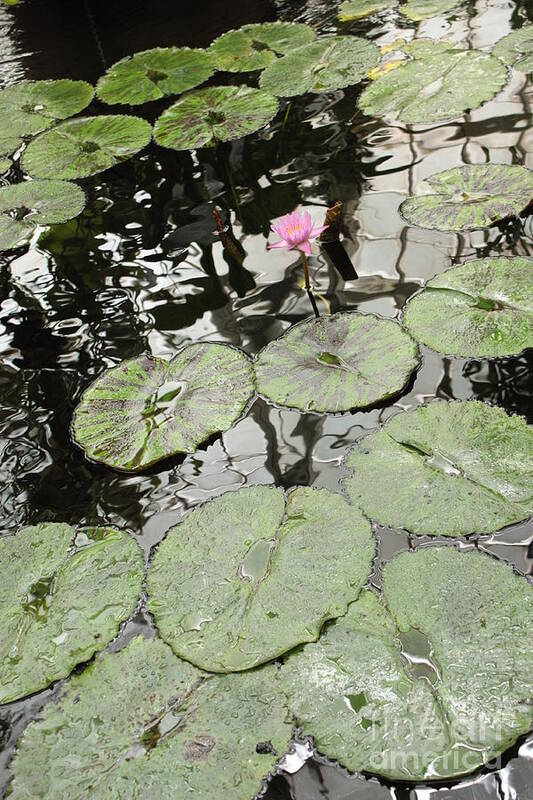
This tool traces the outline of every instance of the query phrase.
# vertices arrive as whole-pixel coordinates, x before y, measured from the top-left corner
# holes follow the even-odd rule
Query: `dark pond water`
[[[2,534],[44,520],[84,524],[104,523],[128,529],[147,554],[187,509],[222,492],[248,484],[309,485],[339,490],[339,462],[348,447],[399,409],[410,409],[435,397],[482,400],[533,420],[533,353],[495,361],[444,358],[428,350],[409,389],[390,406],[361,413],[324,416],[281,410],[257,399],[245,417],[226,434],[190,457],[161,465],[140,476],[127,476],[88,463],[68,436],[72,410],[85,386],[103,369],[145,351],[167,356],[188,340],[226,341],[253,353],[310,312],[297,257],[288,251],[266,251],[269,222],[301,205],[309,209],[318,223],[334,200],[344,201],[345,242],[360,279],[345,282],[321,256],[310,261],[321,312],[355,308],[397,318],[405,301],[428,278],[472,256],[533,254],[533,222],[459,236],[407,227],[398,214],[399,203],[424,177],[459,164],[488,162],[533,166],[533,85],[516,72],[499,97],[458,122],[422,128],[392,127],[354,111],[359,88],[293,99],[264,131],[216,150],[183,155],[152,146],[134,159],[83,183],[91,199],[83,216],[50,230],[13,258],[1,257],[0,360]],[[81,78],[94,82],[113,61],[135,50],[168,44],[204,46],[223,31],[246,22],[280,19],[308,21],[324,32],[336,29],[336,4],[330,0],[234,1],[64,2],[25,0],[15,8],[0,7],[0,79],[5,86],[23,78]],[[268,800],[523,800],[533,797],[533,739],[525,739],[501,760],[467,779],[445,787],[391,785],[349,774],[318,759],[290,758],[265,792]],[[487,48],[505,33],[533,16],[533,3],[504,0],[479,0],[418,27],[421,34]],[[467,543],[512,563],[523,575],[532,573],[532,525],[527,523]],[[16,739],[54,689],[5,707],[0,713],[1,781],[5,788],[10,776],[7,767]],[[246,253],[242,271],[229,270],[213,230],[213,205],[222,207]],[[399,531],[377,530],[380,556],[373,579],[379,585],[380,563],[398,552],[424,543]],[[388,18],[378,27],[367,21],[344,27],[385,44],[399,36],[398,22]],[[153,624],[142,608],[121,634],[121,640]],[[148,119],[161,110],[150,106]]]

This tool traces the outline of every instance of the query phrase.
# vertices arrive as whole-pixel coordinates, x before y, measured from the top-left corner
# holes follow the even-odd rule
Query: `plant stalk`
[[[316,318],[320,316],[312,290],[311,285],[307,258],[306,254],[301,250],[301,255],[304,272],[305,284],[305,288],[312,306]]]

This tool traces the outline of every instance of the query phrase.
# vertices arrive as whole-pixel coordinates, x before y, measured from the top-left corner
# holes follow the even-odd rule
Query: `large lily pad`
[[[354,36],[339,36],[335,37],[325,37],[295,50],[269,65],[262,74],[260,80],[261,88],[278,96],[287,97],[312,92],[317,93],[339,89],[356,84],[363,79],[372,68],[379,62],[380,52],[378,47],[370,41]]]
[[[120,470],[133,471],[142,469],[162,459],[181,453],[191,453],[213,434],[229,429],[243,411],[254,390],[252,365],[245,353],[229,346],[215,343],[194,343],[183,348],[169,361],[145,355],[125,362],[104,372],[84,393],[74,413],[73,436],[89,458]]]
[[[80,112],[91,102],[94,92],[93,86],[83,81],[75,81],[67,79],[58,80],[21,81],[0,91],[0,129],[12,137],[34,135],[50,127],[58,120],[62,120]]]
[[[341,21],[351,21],[361,19],[386,9],[397,5],[398,0],[345,0],[339,5],[338,16]]]
[[[39,136],[30,143],[22,157],[23,168],[32,176],[38,178],[47,178],[52,177],[69,179],[85,177],[98,173],[126,160],[149,144],[151,137],[151,127],[148,122],[138,117],[126,115],[107,115],[103,116],[79,118],[65,122]]]
[[[278,103],[275,97],[267,92],[244,86],[219,86],[193,92],[179,100],[162,114],[156,122],[154,128],[154,137],[157,143],[165,147],[177,150],[183,150],[214,146],[216,143],[241,138],[262,128],[274,117],[278,110]]]
[[[356,312],[338,314],[305,321],[291,327],[278,339],[268,344],[260,353],[255,364],[258,391],[275,403],[304,411],[337,412],[370,405],[399,393],[418,364],[418,351],[413,339],[394,321]]]
[[[0,704],[32,693],[69,674],[76,665],[89,659],[95,652],[104,648],[118,632],[119,625],[134,611],[140,594],[144,568],[141,551],[130,535],[112,529],[92,528],[77,532],[68,525],[49,523],[26,528],[13,536],[0,539],[0,601],[2,608],[0,623],[0,644],[2,655],[0,670]]]
[[[118,800],[147,800],[193,797],[200,800],[249,800],[262,789],[262,781],[272,770],[277,759],[288,750],[292,727],[287,721],[277,667],[271,666],[240,675],[207,676],[174,655],[168,646],[158,640],[136,637],[120,652],[101,656],[82,673],[73,677],[58,701],[45,706],[38,721],[30,724],[19,741],[11,767],[14,777],[11,787],[11,800],[34,797],[44,800],[71,800],[75,797],[112,797]]]
[[[407,3],[400,5],[399,11],[413,21],[419,21],[426,20],[445,13],[459,6],[461,0],[410,0]]]
[[[155,555],[148,574],[149,606],[161,635],[178,655],[211,672],[228,672],[248,669],[277,657],[301,643],[317,639],[324,622],[345,613],[349,603],[356,599],[371,571],[374,548],[370,525],[358,509],[349,505],[340,495],[302,486],[291,491],[286,498],[282,489],[257,486],[226,493],[189,514],[182,523],[171,530]]]
[[[368,590],[350,607],[346,616],[333,623],[318,641],[291,655],[281,670],[291,709],[304,734],[313,736],[318,751],[351,770],[374,772],[393,779],[416,781],[445,778],[471,772],[505,750],[533,726],[533,709],[530,702],[533,689],[533,653],[529,644],[533,613],[533,589],[511,567],[476,551],[461,552],[449,546],[402,553],[384,568],[384,604]]]
[[[401,213],[408,223],[431,229],[461,231],[486,227],[508,217],[516,217],[528,206],[533,197],[533,172],[524,167],[495,164],[482,164],[453,168],[431,176],[420,188],[420,195],[408,198],[400,206]]]
[[[420,535],[460,536],[494,531],[527,518],[533,511],[533,431],[521,417],[507,415],[502,409],[474,401],[436,402],[409,413],[401,413],[391,419],[382,430],[367,436],[347,455],[346,464],[352,471],[345,484],[350,498],[361,506],[367,516],[393,528],[403,528]]]
[[[404,323],[415,339],[440,352],[467,357],[498,357],[519,353],[526,348],[533,347],[533,258],[489,258],[472,261],[453,268],[429,281],[425,289],[407,304],[404,314]]]
[[[261,70],[277,59],[278,55],[283,55],[314,40],[317,36],[313,29],[306,24],[276,21],[272,22],[249,24],[242,27],[238,30],[229,31],[223,34],[212,43],[209,52],[213,56],[217,69],[232,72],[239,72]]]
[[[401,120],[406,123],[427,123],[459,117],[468,109],[476,108],[496,95],[507,81],[507,70],[500,60],[481,51],[451,49],[443,50],[439,48],[381,76],[367,86],[359,100],[360,107],[367,115]]]
[[[526,73],[533,72],[533,25],[526,25],[521,28],[512,32],[498,41],[493,50],[493,54],[503,60],[506,64],[511,65],[516,69]]]
[[[111,66],[99,80],[97,86],[97,95],[106,104],[125,104],[136,105],[163,98],[167,96],[184,92],[202,83],[210,77],[215,71],[213,59],[205,50],[187,48],[168,47],[146,50],[124,58]]]

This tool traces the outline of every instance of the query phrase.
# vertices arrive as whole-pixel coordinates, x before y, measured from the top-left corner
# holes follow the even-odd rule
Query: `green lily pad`
[[[419,535],[436,535],[453,537],[492,532],[527,518],[533,511],[533,430],[518,416],[509,416],[501,409],[476,401],[436,402],[411,412],[396,415],[380,431],[368,435],[347,454],[346,463],[351,472],[345,483],[348,495],[368,517],[394,528],[402,528]]]
[[[36,134],[52,126],[57,120],[61,120],[79,113],[91,102],[94,94],[93,86],[83,81],[75,81],[67,79],[58,80],[21,81],[0,91],[0,128],[11,137],[19,137]]]
[[[513,31],[498,41],[493,49],[493,54],[501,59],[507,64],[522,72],[527,73],[533,72],[533,25],[526,25],[521,28]]]
[[[460,0],[410,0],[405,4],[400,6],[399,10],[404,15],[415,22],[429,19],[438,15],[444,14],[460,5]]]
[[[338,12],[338,17],[341,22],[361,19],[386,9],[397,5],[397,0],[345,0],[340,5]]]
[[[460,116],[468,109],[476,108],[496,95],[507,82],[507,70],[500,60],[488,54],[473,50],[444,49],[438,48],[426,55],[418,57],[400,67],[380,76],[366,87],[359,100],[360,110],[371,116],[395,119],[408,123],[424,123],[452,119]]]
[[[104,648],[116,636],[120,624],[134,611],[140,594],[144,568],[141,550],[128,534],[108,528],[90,528],[78,531],[65,524],[47,523],[23,529],[15,535],[0,539],[0,601],[3,609],[0,624],[0,645],[3,656],[0,668],[0,703],[9,702],[44,688],[54,681],[67,676],[76,665],[89,659],[95,652]]]
[[[518,216],[529,204],[533,197],[533,172],[524,167],[495,164],[481,164],[452,168],[432,176],[419,187],[420,195],[408,198],[400,206],[401,213],[407,222],[421,227],[442,230],[462,231],[487,227],[502,219]]]
[[[10,155],[16,151],[22,145],[23,141],[22,137],[16,136],[0,136],[0,155],[5,156]]]
[[[227,493],[191,512],[183,522],[172,529],[154,557],[148,575],[149,606],[161,635],[177,655],[212,673],[244,670],[274,659],[301,643],[316,640],[325,621],[345,613],[350,602],[355,600],[371,572],[374,548],[370,524],[357,508],[350,506],[339,494],[307,487],[296,488],[286,496],[281,488],[257,486]]]
[[[395,395],[404,387],[418,363],[418,352],[416,344],[397,322],[380,318],[374,315],[349,312],[308,320],[291,327],[278,339],[271,342],[259,353],[255,366],[258,392],[275,403],[304,411],[339,412],[367,406]]]
[[[317,643],[309,644],[290,656],[282,669],[282,678],[291,710],[304,735],[313,735],[317,750],[350,770],[377,773],[391,779],[413,781],[442,779],[469,773],[503,752],[532,727],[533,655],[529,642],[533,613],[533,589],[511,567],[477,551],[462,552],[452,547],[428,548],[400,554],[384,568],[383,603],[373,592],[365,591],[344,617],[329,626]]]
[[[103,797],[119,800],[193,797],[200,800],[249,800],[261,790],[263,779],[272,771],[277,760],[289,747],[292,727],[287,721],[277,667],[271,665],[240,675],[208,676],[175,656],[167,645],[158,640],[136,637],[120,652],[101,655],[80,674],[72,677],[58,701],[45,705],[37,721],[29,724],[19,741],[11,766],[14,777],[10,787],[12,800],[35,797],[45,800],[71,800],[75,797]]]
[[[168,47],[156,48],[136,53],[117,62],[99,79],[96,90],[99,98],[107,104],[122,104],[137,105],[187,91],[208,79],[215,71],[213,60],[206,50],[187,48]]]
[[[185,150],[213,146],[219,142],[241,138],[262,128],[275,116],[278,110],[278,102],[274,96],[263,91],[244,86],[218,86],[193,92],[179,100],[162,114],[156,122],[154,128],[154,140],[162,146],[177,150]]]
[[[424,290],[407,304],[404,314],[405,325],[414,338],[437,351],[464,357],[499,357],[521,353],[525,348],[533,347],[533,258],[489,258],[472,261],[453,268],[429,281]]]
[[[316,34],[313,29],[306,24],[277,21],[273,22],[250,24],[246,25],[237,30],[228,31],[216,39],[212,44],[209,50],[215,61],[217,69],[232,72],[243,72],[263,69],[276,60],[278,56],[286,54],[301,46],[307,44],[316,38]]]
[[[126,160],[148,145],[151,139],[151,127],[148,122],[138,117],[126,115],[107,115],[103,116],[79,118],[62,123],[50,131],[45,132],[29,143],[22,157],[22,166],[27,173],[37,178],[55,177],[68,179],[86,177],[110,168]]]
[[[252,363],[244,352],[223,344],[202,342],[190,344],[182,349],[169,361],[145,355],[124,362],[100,375],[84,393],[74,413],[73,436],[89,458],[120,470],[137,471],[165,458],[182,453],[191,453],[212,435],[229,429],[242,413],[254,390]]]
[[[5,172],[12,167],[12,163],[11,159],[7,158],[0,158],[0,172],[4,173]]]
[[[379,48],[370,41],[353,36],[339,36],[335,37],[325,37],[295,50],[269,65],[262,74],[260,80],[261,88],[277,96],[288,97],[311,92],[319,93],[343,88],[356,84],[363,79],[372,68],[379,62],[380,54]]]

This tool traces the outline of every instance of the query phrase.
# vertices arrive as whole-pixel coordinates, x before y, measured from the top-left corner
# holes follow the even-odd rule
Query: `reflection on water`
[[[336,199],[345,203],[344,243],[360,279],[344,281],[325,256],[312,256],[310,267],[321,313],[357,308],[393,318],[424,281],[467,258],[501,255],[533,255],[532,220],[459,235],[408,227],[397,212],[401,201],[432,173],[465,163],[523,164],[533,169],[533,84],[516,71],[504,91],[492,102],[454,122],[426,127],[391,126],[354,110],[359,88],[290,100],[268,129],[216,150],[180,154],[153,147],[115,169],[83,183],[90,199],[83,216],[50,230],[12,259],[1,254],[0,313],[0,490],[3,510],[2,533],[46,519],[84,525],[107,524],[128,529],[148,554],[186,510],[225,491],[253,484],[310,485],[342,491],[340,461],[349,446],[402,409],[410,409],[435,397],[482,400],[533,420],[532,353],[496,361],[444,358],[424,348],[421,366],[403,395],[389,406],[359,413],[328,416],[278,409],[257,398],[244,418],[228,432],[192,456],[158,465],[142,475],[128,476],[87,462],[69,437],[70,415],[84,387],[105,368],[146,351],[167,356],[188,340],[226,341],[253,354],[289,326],[311,314],[298,257],[291,252],[265,249],[271,220],[304,204],[318,222]],[[6,85],[24,77],[77,77],[94,81],[107,64],[136,49],[168,44],[206,45],[217,33],[245,22],[279,18],[311,22],[323,31],[336,30],[335,4],[328,0],[255,0],[246,4],[211,1],[212,14],[185,0],[182,7],[156,0],[147,26],[145,4],[137,0],[110,4],[97,0],[65,9],[61,3],[30,0],[12,10],[0,5],[0,78]],[[275,777],[264,796],[270,800],[524,800],[531,795],[533,746],[525,740],[506,756],[501,771],[488,771],[447,787],[407,787],[351,775],[316,758],[285,772]],[[486,48],[533,13],[530,1],[479,0],[463,3],[462,10],[419,24],[419,35],[450,39],[464,46]],[[524,574],[533,572],[532,524],[524,523],[464,545],[480,548],[515,565]],[[15,741],[41,704],[57,694],[57,688],[10,705],[0,713],[0,764],[4,774]],[[344,31],[363,32],[381,44],[413,33],[408,20],[390,13],[377,24],[368,20],[343,26]],[[382,563],[400,551],[427,543],[401,532],[379,529],[379,557],[371,582],[379,588]],[[231,226],[243,259],[242,268],[224,254],[212,217],[216,205]],[[142,608],[112,648],[142,629],[154,629]],[[51,38],[65,46],[44,47],[42,24]],[[265,550],[251,566],[252,577],[268,555]],[[176,386],[168,396],[156,398],[158,407],[172,402]],[[146,115],[154,118],[159,109],[149,106]]]

